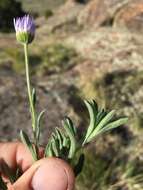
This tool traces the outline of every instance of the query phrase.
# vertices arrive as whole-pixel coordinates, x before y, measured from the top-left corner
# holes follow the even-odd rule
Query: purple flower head
[[[35,26],[34,21],[32,17],[28,15],[25,15],[25,16],[18,18],[14,19],[14,25],[16,33],[17,40],[23,43],[27,43],[27,44],[32,42],[34,38],[35,34]]]

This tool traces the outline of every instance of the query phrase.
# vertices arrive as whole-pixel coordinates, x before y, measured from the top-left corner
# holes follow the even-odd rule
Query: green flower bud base
[[[17,41],[23,44],[28,44],[32,43],[33,39],[34,39],[34,35],[30,34],[32,33],[26,32],[20,32],[16,33],[16,35]]]

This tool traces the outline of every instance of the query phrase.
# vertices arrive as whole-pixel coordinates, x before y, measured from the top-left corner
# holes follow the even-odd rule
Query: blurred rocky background
[[[88,115],[84,105],[82,99],[95,99],[103,107],[110,109],[116,109],[119,115],[125,115],[129,117],[128,124],[98,138],[96,142],[86,148],[86,160],[83,172],[77,179],[76,186],[76,190],[139,190],[143,189],[143,0],[39,0],[0,0],[0,103],[0,137],[1,141],[16,140],[21,129],[31,133],[31,124],[28,106],[24,68],[23,51],[22,46],[16,42],[12,23],[14,17],[29,13],[34,16],[37,28],[35,41],[29,48],[32,80],[32,84],[36,87],[38,96],[38,110],[47,109],[43,122],[43,139],[41,139],[41,144],[45,144],[48,140],[50,132],[57,126],[61,126],[61,121],[65,115],[70,116],[80,132],[84,132],[88,124]]]

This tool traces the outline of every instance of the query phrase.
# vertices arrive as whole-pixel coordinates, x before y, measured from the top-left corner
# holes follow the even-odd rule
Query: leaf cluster
[[[99,109],[97,104],[94,100],[92,101],[85,101],[86,106],[88,110],[90,118],[90,122],[86,133],[85,138],[83,142],[83,146],[88,143],[95,139],[98,135],[102,135],[101,134],[110,130],[118,127],[126,123],[128,119],[126,117],[120,118],[114,118],[115,116],[115,110],[108,112],[103,109]]]
[[[63,121],[62,124],[63,128],[55,128],[55,129],[51,135],[48,142],[44,152],[44,157],[57,157],[65,160],[70,164],[71,164],[74,170],[76,176],[81,172],[84,164],[84,155],[83,150],[84,146],[97,138],[97,136],[101,135],[101,134],[110,130],[118,127],[125,124],[127,122],[127,118],[126,117],[120,118],[115,118],[115,110],[110,111],[108,112],[103,109],[100,109],[97,104],[94,100],[90,101],[85,101],[85,104],[88,110],[89,114],[89,126],[88,126],[83,139],[78,139],[78,136],[76,128],[70,118],[66,117]],[[36,118],[36,128],[34,132],[34,137],[35,141],[33,144],[29,138],[27,134],[23,131],[20,132],[21,139],[23,143],[27,146],[33,157],[35,161],[39,159],[38,154],[39,147],[39,143],[41,131],[41,119],[45,112],[45,110],[44,109]],[[36,101],[36,94],[35,90],[33,90],[32,97],[33,105],[35,109]],[[0,182],[0,187],[5,190],[5,185],[1,177]],[[10,178],[11,180],[11,176],[10,174]]]

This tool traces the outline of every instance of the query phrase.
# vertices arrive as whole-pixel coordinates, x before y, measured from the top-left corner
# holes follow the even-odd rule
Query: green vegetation
[[[43,60],[41,65],[39,65],[39,73],[42,74],[51,73],[60,72],[58,71],[62,72],[64,71],[75,64],[77,61],[78,56],[77,56],[76,52],[72,49],[62,45],[63,44],[54,44],[47,47],[44,47],[44,49],[41,49],[41,54],[42,60]]]
[[[106,138],[106,146],[100,145],[102,147],[93,147],[87,150],[86,151],[86,159],[84,167],[82,174],[78,177],[76,190],[86,190],[90,189],[93,190],[97,189],[102,190],[117,190],[127,188],[125,189],[131,190],[138,189],[136,190],[141,190],[143,187],[143,161],[138,158],[138,153],[137,149],[135,152],[135,144],[133,144],[133,147],[130,152],[130,155],[125,153],[125,148],[127,147],[117,147],[118,141],[118,139],[114,137],[115,138],[114,145],[108,144],[108,140]],[[101,148],[101,152],[97,151]],[[103,141],[103,138],[101,142],[99,139],[100,143]],[[131,155],[133,152],[134,156]],[[113,137],[109,137],[113,139]],[[129,151],[130,147],[128,147]]]
[[[143,111],[142,104],[140,104],[140,101],[143,101],[143,97],[141,100],[142,94],[142,88],[141,88],[143,81],[143,71],[132,71],[128,72],[124,71],[121,71],[117,72],[106,74],[101,83],[106,104],[108,108],[114,107],[115,109],[119,109],[122,113],[128,115],[131,119],[136,118],[136,122],[137,120],[138,122],[137,126],[142,128],[143,119],[142,114],[143,116]],[[133,123],[135,124],[135,120]],[[136,100],[136,105],[135,103]]]
[[[101,75],[100,77],[96,77],[87,75],[82,76],[82,84],[84,84],[80,90],[79,95],[87,99],[93,97],[110,109],[114,107],[118,111],[119,115],[123,114],[128,116],[129,118],[128,126],[122,127],[116,130],[109,134],[105,134],[104,137],[99,137],[93,145],[86,150],[86,159],[84,168],[82,174],[78,177],[77,184],[77,190],[86,190],[90,189],[93,190],[97,189],[102,190],[118,190],[122,189],[135,190],[139,190],[143,189],[143,162],[141,158],[142,152],[142,140],[143,108],[142,104],[143,100],[142,88],[143,80],[143,71],[126,71],[120,70]]]
[[[74,65],[78,60],[78,56],[76,52],[72,49],[62,45],[63,44],[55,44],[48,46],[43,49],[39,50],[38,53],[33,51],[32,52],[29,56],[31,69],[30,69],[33,74],[44,75],[49,73],[62,72],[63,72]],[[24,73],[24,56],[22,50],[23,49],[18,50],[13,48],[8,48],[6,49],[0,53],[1,66],[4,66],[8,59],[10,61],[10,65],[11,69],[19,73]]]
[[[44,14],[46,19],[47,19],[52,16],[53,16],[53,14],[52,10],[48,9],[44,11],[46,12]]]

